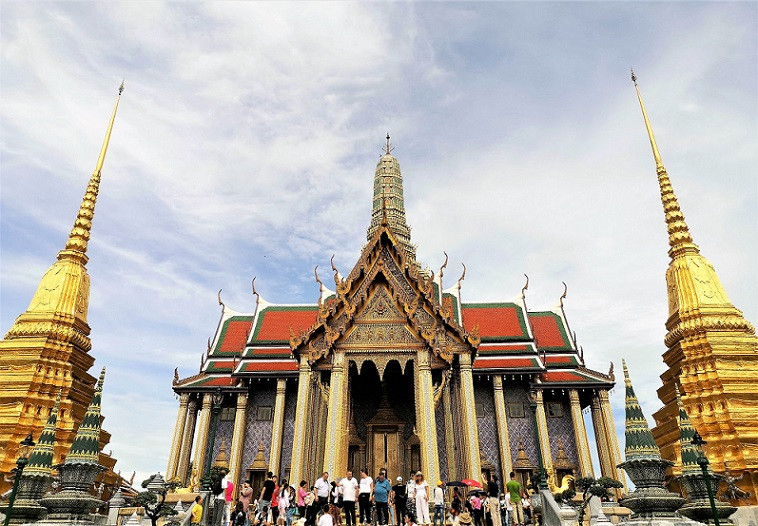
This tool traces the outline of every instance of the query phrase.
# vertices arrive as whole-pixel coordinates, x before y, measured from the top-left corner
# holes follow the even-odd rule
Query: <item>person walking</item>
[[[379,473],[377,480],[374,485],[373,500],[376,506],[377,514],[377,521],[380,526],[386,526],[388,523],[388,508],[389,496],[392,490],[390,482],[386,478],[386,472],[382,470]]]
[[[500,499],[499,503],[500,509],[501,525],[506,526],[510,525],[509,513],[509,509],[508,507],[510,500],[505,493],[500,494]]]
[[[473,512],[473,518],[474,526],[485,526],[483,523],[483,517],[482,500],[479,495],[479,493],[473,493],[469,500],[471,504]]]
[[[496,476],[492,475],[487,487],[488,501],[488,507],[493,526],[502,526],[500,511],[500,503],[499,499],[500,491],[500,487]]]
[[[443,483],[441,480],[437,480],[437,485],[434,490],[434,508],[433,525],[437,525],[438,518],[440,526],[445,526],[445,505],[443,487]]]
[[[510,478],[509,482],[506,484],[506,488],[509,494],[511,503],[513,507],[513,513],[512,522],[513,524],[523,526],[524,524],[524,512],[521,495],[521,485],[515,478],[515,473],[511,472],[509,476]]]
[[[423,473],[419,471],[416,473],[413,491],[413,497],[415,502],[416,516],[417,514],[416,521],[419,525],[431,526],[431,521],[429,511],[429,485],[424,479]]]
[[[272,522],[275,526],[278,524],[279,512],[279,507],[278,505],[280,488],[278,482],[278,478],[275,474],[272,478],[275,486],[274,491],[272,498],[271,505]]]
[[[342,522],[341,519],[343,503],[342,488],[334,481],[331,482],[330,503],[330,512],[333,516],[333,521],[335,526],[341,526]]]
[[[407,499],[406,506],[406,513],[410,515],[414,515],[414,519],[416,520],[419,518],[415,517],[416,511],[414,496],[415,480],[416,472],[411,470],[406,486],[406,495]]]
[[[306,519],[305,526],[315,526],[316,522],[316,517],[319,509],[318,504],[318,499],[316,489],[314,485],[306,496],[305,498],[306,508]]]
[[[317,480],[315,484],[317,500],[318,502],[318,508],[322,509],[324,505],[328,504],[329,496],[331,490],[331,486],[328,481],[328,472],[323,472],[322,477]]]
[[[263,484],[258,501],[258,511],[257,515],[258,519],[257,522],[262,523],[267,522],[269,513],[272,503],[273,496],[275,492],[275,484],[273,478],[273,473],[269,471],[267,474],[267,479]]]
[[[406,485],[404,485],[402,477],[398,476],[395,484],[392,489],[392,499],[394,502],[396,523],[399,525],[404,523],[405,521],[407,499],[406,492]]]
[[[348,470],[344,478],[340,480],[337,484],[342,490],[343,507],[345,515],[346,526],[354,526],[356,523],[355,504],[358,493],[359,483],[357,479],[353,477],[352,471]]]
[[[203,512],[202,500],[202,496],[199,495],[195,497],[194,503],[191,510],[191,515],[190,522],[191,526],[197,525],[201,524]]]
[[[291,517],[288,512],[290,505],[290,497],[289,486],[286,480],[282,480],[278,494],[277,504],[278,510],[278,516],[284,518],[286,526],[291,526]]]
[[[305,499],[308,494],[307,486],[307,482],[304,480],[302,480],[299,485],[297,492],[297,502],[298,516],[303,519],[305,519],[306,508]]]
[[[371,525],[371,500],[373,496],[374,486],[373,479],[367,474],[367,468],[363,468],[360,473],[361,477],[359,481],[359,505],[360,521],[362,525]]]

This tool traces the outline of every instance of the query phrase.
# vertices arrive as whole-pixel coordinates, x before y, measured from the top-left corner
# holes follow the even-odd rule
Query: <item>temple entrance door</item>
[[[398,428],[394,428],[374,429],[372,440],[373,444],[371,474],[375,478],[381,469],[386,469],[389,476],[396,476],[402,472],[400,453],[402,449],[400,446],[400,438]]]

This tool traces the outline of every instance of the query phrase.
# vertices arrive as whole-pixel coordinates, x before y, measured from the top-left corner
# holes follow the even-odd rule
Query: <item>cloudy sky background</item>
[[[287,4],[27,3],[0,3],[1,243],[1,328],[4,333],[28,304],[43,273],[64,244],[99,149],[118,85],[125,75],[126,86],[105,167],[89,253],[92,294],[89,316],[96,367],[109,366],[103,409],[120,470],[142,476],[164,468],[177,407],[171,388],[174,366],[185,376],[194,374],[219,315],[216,290],[234,310],[252,310],[251,277],[267,301],[314,302],[318,293],[311,270],[334,255],[344,275],[357,259],[369,220],[373,173],[386,131],[390,131],[404,175],[407,213],[421,261],[437,269],[448,251],[452,268],[467,264],[464,300],[508,300],[518,294],[526,272],[531,280],[526,302],[533,309],[552,307],[568,282],[567,313],[590,366],[602,371],[626,357],[648,419],[657,408],[667,307],[664,280],[668,249],[654,166],[628,69],[635,66],[665,162],[696,242],[714,264],[731,299],[754,323],[758,317],[757,56],[756,3],[453,3]],[[623,432],[623,388],[612,396],[619,432]]]

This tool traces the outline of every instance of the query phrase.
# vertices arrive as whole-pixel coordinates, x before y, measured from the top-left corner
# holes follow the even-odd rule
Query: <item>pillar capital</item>
[[[579,394],[577,389],[569,389],[568,391],[570,403],[573,406],[580,406],[580,401]]]
[[[493,385],[493,389],[496,391],[502,391],[503,389],[502,375],[495,375],[492,377]]]
[[[238,394],[237,392],[237,397],[236,406],[237,410],[244,409],[246,409],[247,406],[248,394],[247,392],[239,392]]]
[[[202,398],[202,406],[203,410],[211,410],[213,405],[212,397],[211,393],[206,393],[204,394],[199,394]]]
[[[471,356],[469,353],[465,352],[459,355],[459,360],[460,368],[462,369],[466,368],[467,369],[471,369],[472,365],[472,361]]]
[[[189,402],[189,393],[184,392],[186,393],[181,393],[179,398],[180,406],[181,407],[187,407],[187,406]]]
[[[195,397],[193,397],[189,399],[188,404],[188,411],[191,412],[195,412],[197,411],[198,401]]]

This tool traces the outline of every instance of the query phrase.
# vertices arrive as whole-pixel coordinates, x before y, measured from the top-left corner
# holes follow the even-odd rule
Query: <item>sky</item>
[[[528,273],[527,305],[536,311],[554,306],[567,282],[566,312],[589,366],[604,372],[625,357],[648,420],[657,409],[667,308],[664,276],[668,246],[653,159],[628,69],[635,68],[664,161],[695,240],[716,269],[731,300],[754,324],[758,319],[758,135],[757,6],[756,2],[424,3],[222,3],[84,2],[0,2],[0,328],[4,334],[27,306],[42,276],[64,244],[98,153],[121,78],[127,82],[105,164],[89,250],[93,370],[109,367],[102,407],[117,468],[140,479],[165,468],[178,404],[170,388],[175,366],[184,377],[195,373],[219,318],[218,289],[229,308],[252,312],[251,278],[268,302],[316,302],[313,266],[328,266],[330,256],[345,275],[357,260],[370,218],[373,173],[388,130],[404,175],[407,216],[420,261],[436,270],[449,253],[449,270],[467,264],[463,301],[510,300],[518,294]],[[623,449],[623,387],[610,396]]]

